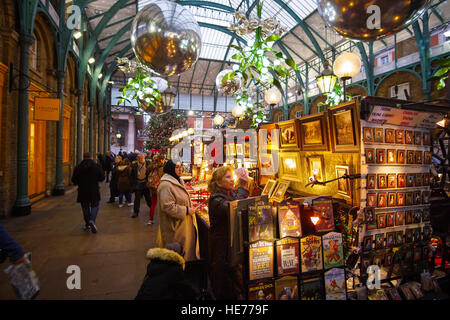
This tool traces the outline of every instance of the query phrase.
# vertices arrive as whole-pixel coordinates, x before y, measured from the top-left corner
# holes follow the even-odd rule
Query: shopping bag
[[[38,294],[40,290],[39,282],[38,278],[36,274],[32,269],[31,262],[31,253],[25,253],[25,261],[19,264],[15,265],[11,265],[4,270],[7,275],[15,293],[19,299],[24,300],[31,300],[35,298]]]

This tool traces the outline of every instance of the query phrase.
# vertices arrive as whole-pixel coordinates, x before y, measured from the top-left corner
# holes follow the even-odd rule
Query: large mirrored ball
[[[148,103],[144,100],[140,99],[138,99],[139,108],[140,108],[148,114],[151,115],[161,115],[166,113],[172,109],[172,106],[167,106],[160,102],[157,102],[156,105],[151,105],[153,104]]]
[[[318,7],[318,11],[323,18],[327,23],[331,27],[344,37],[357,40],[368,41],[378,40],[398,32],[407,27],[423,14],[431,0],[373,0],[369,1],[347,0],[317,0]]]
[[[163,76],[169,76],[183,73],[195,64],[199,56],[201,48],[201,35],[200,28],[192,13],[181,5],[170,1],[159,0],[151,3],[139,11],[133,21],[131,32],[131,41],[132,47],[137,58],[156,73]]]

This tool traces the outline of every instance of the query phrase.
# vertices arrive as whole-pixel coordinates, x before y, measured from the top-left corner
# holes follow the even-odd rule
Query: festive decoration
[[[318,10],[319,13],[330,27],[343,36],[347,38],[366,41],[378,40],[400,31],[408,26],[416,20],[424,12],[426,7],[433,1],[429,0],[418,0],[414,1],[408,0],[373,0],[369,2],[365,1],[345,0],[317,0]]]
[[[172,145],[172,142],[169,140],[175,130],[182,128],[186,128],[187,124],[186,119],[181,112],[178,112],[173,110],[169,112],[156,117],[151,117],[145,129],[145,133],[148,135],[149,139],[146,143],[146,148],[149,149],[153,148],[158,149],[166,149]]]
[[[440,90],[444,89],[446,85],[446,82],[450,75],[450,57],[447,57],[439,59],[434,63],[439,66],[439,69],[435,72],[430,80],[437,81],[438,81],[437,89]]]
[[[149,70],[137,61],[138,62],[131,61],[126,58],[118,58],[117,60],[119,64],[119,69],[126,73],[130,73],[134,72],[136,73],[134,78],[129,78],[127,84],[118,91],[122,91],[122,95],[119,99],[118,103],[121,104],[125,101],[128,101],[131,105],[131,100],[137,100],[139,103],[139,107],[144,111],[150,114],[154,113],[158,105],[161,104],[161,95],[156,81],[144,72]]]
[[[334,87],[333,91],[326,93],[327,99],[325,102],[319,102],[318,105],[319,108],[325,108],[329,107],[336,106],[344,102],[344,93],[342,88],[340,84],[336,83]],[[350,101],[352,99],[352,95],[348,95],[347,94],[346,101]],[[323,112],[326,109],[322,109]]]
[[[201,48],[201,37],[200,28],[193,15],[189,10],[173,1],[162,0],[158,0],[151,3],[139,11],[133,21],[131,32],[131,41],[132,47],[137,58],[150,68],[153,72],[160,75],[169,76],[182,73],[191,68],[196,62],[199,56]]]
[[[282,53],[276,52],[272,47],[273,43],[279,39],[282,30],[276,25],[280,25],[273,19],[268,19],[265,23],[262,18],[263,1],[257,0],[256,4],[257,14],[257,20],[252,19],[248,20],[239,13],[235,13],[236,18],[244,25],[239,31],[247,34],[255,32],[255,39],[253,45],[243,48],[233,45],[229,46],[239,51],[231,57],[240,63],[233,67],[233,72],[229,72],[224,75],[222,79],[222,83],[233,80],[235,76],[239,76],[243,78],[242,90],[241,94],[235,98],[235,102],[245,109],[246,116],[251,118],[253,127],[264,121],[268,113],[268,108],[259,102],[253,102],[248,87],[251,82],[258,86],[262,87],[275,85],[282,92],[281,83],[270,74],[275,72],[280,78],[285,78],[289,77],[289,72],[287,68],[281,64],[284,63],[293,69],[297,70],[297,66],[293,60],[285,58]],[[273,64],[267,57],[268,52],[275,57]],[[235,24],[231,24],[230,29],[235,30],[240,27]],[[268,36],[266,36],[270,33],[274,33]]]
[[[216,80],[216,86],[218,91],[227,95],[232,95],[236,93],[241,89],[242,85],[242,79],[241,75],[236,74],[231,80],[229,76],[224,79],[224,76],[230,73],[234,71],[230,70],[223,70],[217,75]]]
[[[285,31],[280,25],[279,21],[273,17],[263,20],[262,21],[261,16],[256,17],[252,14],[248,20],[245,13],[239,11],[234,13],[234,16],[238,22],[230,25],[229,30],[234,31],[240,35],[246,35],[254,33],[259,27],[263,37],[267,37],[270,34],[277,34],[281,36]]]

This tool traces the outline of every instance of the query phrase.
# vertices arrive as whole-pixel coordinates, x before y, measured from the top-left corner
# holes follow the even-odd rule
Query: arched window
[[[30,48],[30,68],[33,70],[38,71],[38,65],[37,61],[38,57],[38,38],[36,35],[36,33],[35,32],[33,36],[34,40],[33,43]]]

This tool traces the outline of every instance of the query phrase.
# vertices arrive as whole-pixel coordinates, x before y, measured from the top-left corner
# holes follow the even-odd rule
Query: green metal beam
[[[200,90],[200,94],[202,94],[202,92],[205,80],[208,74],[208,71],[210,67],[211,61],[209,61],[207,67],[206,71],[205,72],[205,76],[204,76]]]
[[[288,51],[284,46],[283,42],[279,42],[278,45],[279,47],[282,51],[289,59],[293,60],[292,57]],[[298,70],[295,70],[295,73],[297,77],[297,79],[302,87],[305,88],[305,85]]]
[[[237,35],[232,31],[225,27],[207,23],[202,22],[198,22],[199,26],[217,30],[227,34],[231,36],[235,36],[237,39],[245,44],[247,44],[247,41],[241,37]]]
[[[225,5],[218,3],[211,2],[209,1],[204,1],[186,0],[184,1],[177,1],[177,3],[182,5],[185,6],[189,5],[193,6],[202,7],[209,7],[223,10],[229,12],[234,12],[234,9],[230,6]]]

